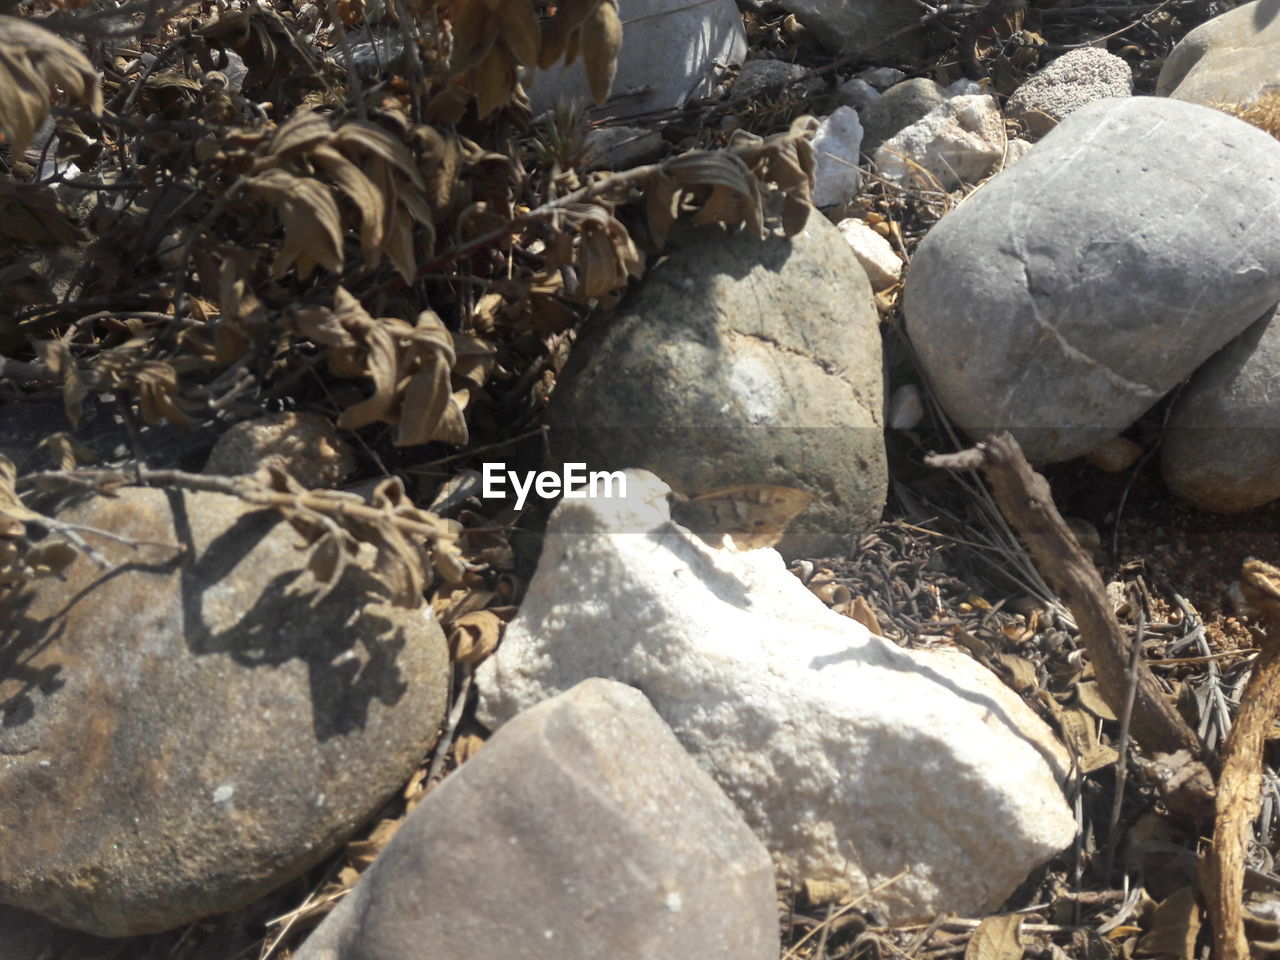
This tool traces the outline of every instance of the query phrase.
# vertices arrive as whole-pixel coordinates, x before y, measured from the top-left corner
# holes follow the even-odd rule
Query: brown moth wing
[[[674,520],[704,537],[728,534],[741,549],[752,549],[773,546],[782,538],[790,524],[816,497],[811,492],[794,488],[763,484],[748,484],[722,488],[690,498],[672,494],[672,516]]]

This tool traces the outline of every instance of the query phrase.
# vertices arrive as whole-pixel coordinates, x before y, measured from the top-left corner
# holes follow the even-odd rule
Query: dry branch
[[[1250,952],[1244,926],[1243,891],[1246,852],[1251,824],[1259,811],[1262,776],[1262,750],[1269,730],[1280,709],[1280,569],[1252,558],[1244,562],[1240,580],[1241,590],[1248,604],[1271,628],[1255,661],[1226,744],[1217,797],[1217,814],[1212,848],[1207,852],[1205,893],[1213,927],[1214,955],[1219,960],[1248,960]]]
[[[1101,577],[1055,507],[1048,481],[1032,469],[1012,435],[1003,433],[958,454],[928,456],[926,462],[933,467],[958,470],[982,468],[1002,512],[1027,545],[1045,579],[1070,608],[1096,672],[1101,693],[1118,717],[1124,710],[1129,691],[1130,645],[1107,597]],[[1148,753],[1169,755],[1165,762],[1173,775],[1157,783],[1169,807],[1197,818],[1208,815],[1213,797],[1212,777],[1202,761],[1202,744],[1163,693],[1156,677],[1145,663],[1139,662],[1135,677],[1131,730],[1134,740]]]

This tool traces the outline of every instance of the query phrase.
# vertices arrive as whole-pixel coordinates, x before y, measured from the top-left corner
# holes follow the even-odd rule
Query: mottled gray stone
[[[882,432],[883,377],[878,317],[867,276],[838,230],[816,212],[793,238],[727,235],[716,229],[694,231],[688,243],[669,244],[667,259],[651,270],[613,316],[594,321],[574,348],[547,412],[552,456],[562,462],[584,462],[593,470],[641,467],[653,471],[686,496],[736,484],[765,483],[809,489],[820,495],[795,524],[781,548],[790,555],[846,551],[852,538],[880,519],[888,480]]]
[[[368,872],[296,954],[296,960],[420,960],[425,954],[457,960],[687,960],[776,960],[779,949],[773,870],[769,855],[713,780],[696,766],[639,690],[606,679],[588,679],[560,696],[533,707],[507,724],[474,756],[418,805]]]
[[[1071,114],[1029,153],[944,217],[919,245],[908,270],[904,298],[907,331],[935,394],[953,420],[976,437],[997,429],[1011,429],[1032,459],[1047,463],[1085,454],[1125,428],[1280,297],[1280,142],[1220,111],[1184,102],[1148,97],[1095,101]]]
[[[810,70],[802,65],[774,59],[756,59],[745,63],[731,89],[729,99],[731,103],[741,103],[765,96],[778,97],[788,84],[808,74]],[[796,88],[791,92],[806,96],[824,87],[822,77],[815,77]]]
[[[962,184],[974,184],[989,174],[1004,157],[1006,148],[1005,122],[994,96],[964,93],[950,97],[923,117],[885,141],[876,151],[873,158],[876,169],[882,177],[900,184],[918,182],[926,189],[951,189]]]
[[[1162,472],[1170,490],[1199,507],[1216,512],[1241,512],[1280,498],[1280,319],[1277,310],[1271,310],[1202,366],[1177,400],[1162,445]]]
[[[911,52],[919,50],[920,40],[919,31],[909,32],[890,40],[889,36],[919,22],[920,12],[916,5],[898,0],[779,0],[780,5],[795,16],[825,47],[842,52],[850,52],[880,43],[876,52],[883,54],[889,51]]]
[[[1098,47],[1085,47],[1073,50],[1057,58],[1019,86],[1006,105],[1006,116],[1022,121],[1033,136],[1042,135],[1079,107],[1099,99],[1131,96],[1133,84],[1132,72],[1125,61]]]
[[[364,546],[325,598],[319,599],[299,534],[275,512],[255,509],[228,495],[129,488],[67,508],[58,517],[149,544],[132,549],[90,536],[111,565],[105,571],[83,556],[73,562],[64,583],[50,578],[0,593],[0,899],[69,926],[110,937],[157,931],[237,907],[299,875],[351,836],[410,775],[438,728],[448,688],[448,658],[442,632],[425,607],[406,609],[388,602],[387,568]]]
[[[867,105],[859,114],[864,130],[862,149],[870,153],[900,131],[921,119],[947,99],[945,90],[935,81],[922,77],[902,81],[889,88],[877,99]]]
[[[1221,14],[1191,31],[1174,48],[1164,62],[1157,83],[1157,94],[1204,104],[1234,104],[1253,100],[1267,90],[1280,90],[1280,0],[1255,0]]]
[[[236,424],[221,435],[213,448],[204,469],[209,474],[234,475],[252,473],[264,466],[272,466],[283,470],[305,485],[314,488],[338,486],[355,468],[354,453],[328,418],[315,414],[289,411],[273,414]]]

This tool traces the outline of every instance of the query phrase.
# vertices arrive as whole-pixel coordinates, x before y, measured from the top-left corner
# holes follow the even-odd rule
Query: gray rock
[[[839,86],[835,93],[837,100],[843,105],[849,106],[861,112],[866,110],[869,106],[881,97],[880,91],[863,79],[855,77],[846,81]]]
[[[875,166],[882,177],[901,184],[922,180],[924,187],[950,189],[963,184],[973,184],[988,175],[1004,159],[1006,144],[1004,119],[993,96],[966,93],[951,97],[914,123],[900,131],[881,145],[874,154]]]
[[[209,474],[234,475],[252,473],[264,465],[280,468],[305,485],[314,488],[338,486],[355,468],[354,454],[328,418],[315,414],[290,411],[268,415],[236,424],[226,431],[214,445],[204,469]]]
[[[1006,105],[1006,116],[1022,121],[1033,136],[1041,136],[1076,109],[1095,100],[1131,96],[1133,84],[1132,71],[1124,60],[1096,47],[1083,47],[1071,51],[1057,58],[1018,87]]]
[[[516,717],[416,808],[357,886],[295,954],[296,960],[419,960],[428,944],[432,955],[459,960],[602,960],[684,960],[694,952],[701,960],[776,960],[779,950],[773,868],[767,852],[713,780],[697,767],[640,692],[610,680],[590,679]]]
[[[1084,454],[1117,434],[1280,298],[1280,221],[1270,213],[1280,207],[1280,142],[1224,113],[1184,102],[1149,97],[1097,101],[1074,112],[1015,165],[1001,173],[941,220],[919,245],[907,274],[904,298],[907,331],[936,395],[954,421],[978,438],[993,429],[1011,429],[1032,459],[1049,463]]]
[[[609,101],[594,115],[620,118],[683,106],[687,101],[712,94],[724,66],[742,64],[748,47],[741,16],[733,0],[618,0],[623,29],[623,39]],[[528,89],[535,116],[553,108],[558,100],[571,98],[593,104],[581,57],[566,69],[561,62],[535,74]]]
[[[1280,89],[1280,0],[1254,0],[1213,18],[1190,32],[1174,48],[1164,62],[1157,81],[1157,94],[1204,104],[1233,104],[1252,101],[1266,91]]]
[[[427,609],[393,607],[387,598],[388,568],[364,546],[323,600],[306,566],[301,537],[273,511],[255,509],[228,495],[128,488],[66,508],[58,517],[149,544],[133,549],[96,538],[95,545],[114,564],[105,572],[83,556],[73,561],[64,583],[51,578],[0,593],[0,833],[0,900],[78,929],[111,937],[158,931],[244,904],[302,873],[351,836],[407,778],[432,740],[444,710],[448,681],[447,644]],[[179,557],[165,543],[187,547]]]
[[[666,142],[656,130],[622,125],[611,125],[592,128],[587,135],[591,150],[587,169],[601,169],[615,171],[623,171],[659,159],[666,147]]]
[[[756,59],[745,63],[730,92],[729,99],[733,104],[743,103],[764,96],[776,98],[782,93],[785,85],[797,80],[809,73],[809,69],[801,65],[774,59]],[[824,84],[820,77],[815,77],[795,90],[803,97],[823,88]]]
[[[1278,310],[1271,310],[1202,366],[1176,402],[1165,433],[1162,451],[1162,472],[1170,490],[1201,508],[1216,512],[1236,512],[1248,510],[1280,498],[1280,322]]]
[[[877,49],[878,55],[892,51],[903,53],[916,51],[920,48],[919,30],[888,41],[889,35],[919,22],[920,12],[916,5],[894,0],[779,0],[782,7],[794,15],[824,46],[847,54],[886,40]]]
[[[552,455],[561,462],[585,462],[591,470],[642,467],[653,471],[686,495],[738,484],[765,483],[810,489],[822,495],[797,521],[781,548],[790,555],[846,551],[851,538],[879,520],[888,483],[882,432],[883,380],[878,318],[868,278],[838,230],[815,212],[804,230],[792,238],[727,235],[718,230],[694,231],[690,242],[669,248],[667,259],[652,270],[613,316],[594,322],[576,346],[560,378],[547,413]]]
[[[626,497],[564,500],[550,518],[537,571],[500,648],[477,672],[477,716],[491,727],[591,676],[609,676],[641,689],[696,761],[716,779],[768,847],[781,873],[795,883],[813,882],[905,923],[947,912],[979,916],[999,906],[1034,867],[1071,843],[1076,822],[1057,782],[1071,763],[1045,724],[991,672],[956,650],[905,651],[828,607],[787,570],[775,550],[712,546],[671,520],[664,484],[639,470],[627,473]]]
[[[859,113],[864,129],[863,150],[871,152],[900,131],[921,119],[946,100],[946,93],[940,85],[930,79],[921,77],[902,81],[887,89],[881,97],[870,103]]]

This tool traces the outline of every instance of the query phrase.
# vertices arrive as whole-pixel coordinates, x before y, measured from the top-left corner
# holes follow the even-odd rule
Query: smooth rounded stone
[[[903,262],[887,239],[862,220],[857,218],[849,218],[840,222],[837,226],[867,274],[874,290],[881,291],[899,282],[904,268]]]
[[[1203,365],[1177,400],[1163,437],[1162,472],[1167,485],[1175,494],[1206,510],[1226,513],[1250,510],[1280,497],[1280,319],[1277,310],[1270,311]]]
[[[860,119],[864,128],[863,149],[871,152],[900,131],[921,119],[947,100],[945,89],[933,80],[921,76],[897,83],[885,90],[883,94],[860,111]]]
[[[842,104],[860,111],[866,110],[869,105],[881,98],[881,92],[868,82],[855,76],[841,84],[835,91],[836,98]]]
[[[775,960],[780,955],[773,867],[768,853],[715,782],[695,764],[640,691],[610,680],[588,679],[562,694],[530,708],[503,726],[486,745],[418,805],[358,884],[294,955],[296,960],[421,960],[425,943],[431,955],[458,960],[601,960],[606,957],[649,960]]]
[[[855,77],[869,84],[878,90],[883,91],[905,80],[905,73],[901,70],[896,68],[880,66],[867,68],[858,72]]]
[[[925,374],[948,415],[975,438],[996,430],[1011,429],[1029,457],[1038,462],[1062,461],[1082,455],[1119,433],[1280,298],[1280,143],[1244,122],[1216,110],[1178,101],[1145,97],[1099,101],[1076,110],[1015,165],[997,176],[938,222],[919,245],[908,270],[904,294],[906,327]]]
[[[883,178],[899,183],[907,183],[921,178],[923,170],[945,189],[979,181],[990,173],[1003,159],[1007,142],[1003,116],[994,97],[981,94],[961,94],[949,98],[925,116],[888,139],[874,152],[875,167]]]
[[[859,151],[863,135],[863,130],[856,110],[847,106],[841,106],[823,120],[812,141],[815,160],[815,182],[812,194],[813,205],[822,208],[848,202],[854,198],[861,184],[861,174],[859,168]]]
[[[1075,833],[1075,820],[1057,782],[1070,768],[1069,758],[1042,721],[989,671],[961,652],[905,651],[828,607],[787,570],[776,550],[711,546],[670,519],[666,485],[644,471],[629,471],[624,497],[563,500],[549,519],[541,557],[521,607],[496,654],[479,667],[477,717],[492,728],[593,675],[613,678],[641,689],[697,762],[717,780],[770,851],[785,877],[861,898],[859,908],[883,910],[893,922],[910,922],[948,912],[977,917],[999,907],[1031,870],[1068,845]]]
[[[609,98],[592,116],[629,117],[683,106],[688,100],[709,96],[720,81],[723,66],[742,64],[747,51],[746,33],[735,0],[619,0],[618,8],[624,34]],[[534,116],[551,109],[561,100],[574,99],[589,104],[593,102],[581,57],[566,68],[562,62],[535,73],[528,89]]]
[[[252,473],[264,466],[277,467],[311,488],[336,487],[355,470],[355,458],[350,446],[340,437],[336,428],[328,418],[312,413],[282,412],[235,424],[224,433],[214,445],[204,469],[205,473],[231,476]]]
[[[1156,94],[1208,105],[1248,103],[1269,90],[1280,89],[1280,0],[1255,0],[1221,14],[1189,32],[1174,48],[1164,62],[1157,81]]]
[[[319,598],[300,535],[274,511],[255,509],[228,495],[125,488],[62,510],[58,519],[104,530],[142,545],[134,549],[89,536],[111,565],[104,571],[82,555],[70,565],[65,582],[50,578],[0,592],[0,706],[0,900],[87,932],[114,937],[158,931],[238,907],[298,876],[350,837],[406,780],[430,744],[443,714],[449,679],[447,643],[427,609],[391,606],[385,565],[364,545],[325,597]]]
[[[869,281],[838,229],[814,212],[803,230],[791,238],[727,235],[716,229],[691,231],[685,244],[675,245],[612,316],[594,322],[575,346],[546,411],[553,459],[586,463],[589,470],[650,469],[689,497],[732,485],[765,483],[811,490],[820,496],[796,521],[780,547],[789,556],[847,552],[852,538],[879,520],[886,499],[887,469],[882,429],[883,377],[878,318]]]
[[[589,170],[625,171],[637,166],[657,160],[666,148],[666,142],[656,130],[620,125],[591,127],[586,137],[590,148],[587,166]]]
[[[756,59],[745,63],[731,89],[729,96],[730,103],[739,104],[765,96],[778,97],[787,84],[797,81],[809,73],[809,69],[801,65],[774,59]],[[807,83],[798,87],[796,91],[802,95],[809,95],[825,86],[820,77],[814,77]]]
[[[1085,47],[1073,50],[1055,59],[1016,89],[1006,105],[1006,114],[1009,118],[1022,121],[1033,136],[1041,136],[1072,112],[1085,104],[1101,99],[1132,95],[1133,81],[1131,69],[1124,60],[1098,47]]]

